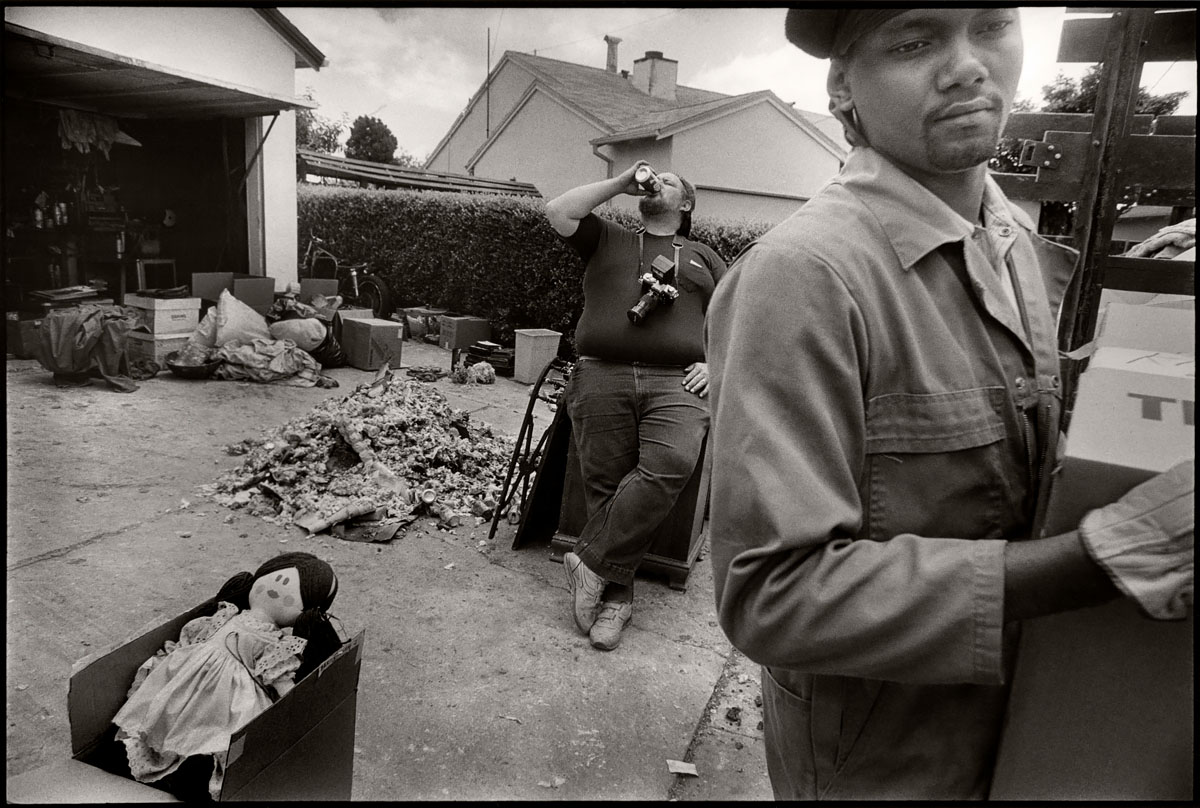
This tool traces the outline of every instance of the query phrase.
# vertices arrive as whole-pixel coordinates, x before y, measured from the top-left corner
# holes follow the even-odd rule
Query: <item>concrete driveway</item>
[[[757,668],[731,649],[715,621],[710,564],[703,556],[682,593],[657,580],[638,580],[634,619],[619,650],[596,652],[572,624],[562,566],[548,560],[549,546],[510,550],[515,528],[504,523],[491,543],[487,524],[445,530],[424,518],[388,544],[353,542],[278,526],[207,500],[198,489],[240,462],[223,448],[305,413],[324,398],[345,395],[374,375],[348,368],[330,371],[341,387],[331,390],[221,381],[187,381],[162,374],[128,395],[109,390],[100,380],[85,388],[59,389],[35,360],[7,360],[7,557],[6,774],[10,777],[71,756],[65,694],[73,662],[208,599],[229,576],[284,550],[309,550],[332,562],[341,580],[335,611],[348,632],[367,631],[358,700],[353,799],[770,799],[762,748]],[[444,380],[434,383],[457,406],[515,438],[529,400],[529,386],[498,378],[496,385],[465,387]],[[404,364],[449,366],[449,352],[406,341]],[[667,760],[695,762],[698,777],[674,775]],[[539,403],[537,434],[549,423],[551,412]]]

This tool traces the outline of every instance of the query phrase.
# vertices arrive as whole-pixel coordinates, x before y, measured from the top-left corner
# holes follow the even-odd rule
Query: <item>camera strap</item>
[[[644,273],[644,240],[645,228],[642,227],[637,230],[639,250],[639,262],[637,274],[637,278],[640,280]],[[672,240],[672,244],[674,251],[673,259],[677,274],[679,273],[680,261],[680,252],[683,245],[678,234],[674,234]]]

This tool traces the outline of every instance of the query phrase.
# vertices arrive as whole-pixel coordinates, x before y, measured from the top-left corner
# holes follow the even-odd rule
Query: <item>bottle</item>
[[[648,193],[653,194],[661,190],[661,182],[657,175],[651,167],[647,165],[642,165],[635,170],[634,179],[639,186]]]

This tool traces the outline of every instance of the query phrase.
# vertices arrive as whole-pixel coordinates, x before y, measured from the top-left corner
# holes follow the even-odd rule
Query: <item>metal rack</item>
[[[1069,353],[1093,339],[1102,289],[1187,294],[1194,294],[1195,262],[1111,256],[1118,201],[1131,199],[1150,204],[1174,207],[1177,220],[1195,206],[1195,116],[1163,116],[1152,122],[1150,116],[1135,114],[1141,75],[1146,61],[1196,61],[1195,8],[1120,7],[1069,7],[1059,46],[1058,62],[1103,63],[1093,115],[1013,114],[1004,135],[1025,139],[1021,163],[1038,168],[1034,175],[993,174],[1010,199],[1077,202],[1071,243],[1080,251],[1079,271],[1064,303],[1059,349]],[[1065,380],[1068,397],[1075,386],[1073,377]]]

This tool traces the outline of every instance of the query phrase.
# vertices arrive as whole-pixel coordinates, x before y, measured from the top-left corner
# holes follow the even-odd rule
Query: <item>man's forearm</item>
[[[1103,569],[1091,559],[1077,533],[1073,532],[1042,539],[1008,543],[1005,550],[1004,620],[1008,621],[1028,619],[1068,610],[1099,605],[1119,597],[1121,593]]]
[[[565,236],[573,233],[579,222],[598,206],[625,191],[625,184],[621,178],[610,178],[571,189],[547,203],[546,208],[547,217],[555,228]],[[569,232],[563,232],[564,227],[569,228]]]

